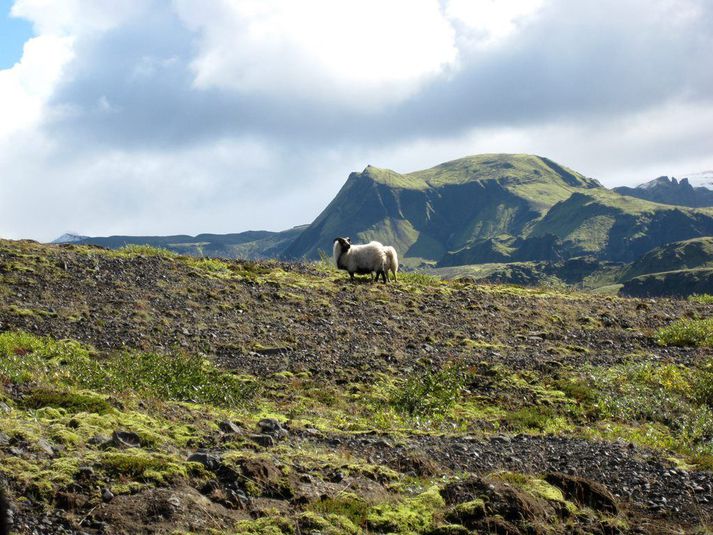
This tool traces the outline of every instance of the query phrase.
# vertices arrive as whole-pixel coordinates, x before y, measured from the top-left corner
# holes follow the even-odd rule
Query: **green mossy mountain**
[[[335,236],[348,235],[360,242],[374,239],[395,245],[402,256],[433,263],[440,261],[449,252],[472,247],[485,249],[484,256],[497,255],[497,249],[504,248],[504,256],[509,255],[510,240],[520,237],[526,240],[534,223],[543,217],[552,206],[577,192],[602,189],[599,183],[545,158],[529,155],[484,154],[447,162],[430,169],[402,175],[393,171],[369,166],[362,173],[352,173],[338,195],[306,230],[284,251],[287,258],[317,258],[320,250],[328,251]],[[480,245],[487,240],[494,240],[492,245]],[[462,260],[472,261],[472,255]],[[524,244],[517,242],[518,249]]]
[[[586,288],[623,283],[638,276],[710,266],[697,264],[696,251],[706,240],[660,253],[670,260],[656,259],[654,249],[673,243],[713,236],[713,208],[694,208],[657,203],[608,190],[597,181],[540,156],[520,154],[482,154],[446,162],[429,169],[404,174],[371,166],[350,174],[342,189],[313,223],[281,232],[255,231],[224,235],[206,234],[195,236],[83,238],[79,243],[116,248],[129,244],[145,244],[195,256],[258,259],[262,258],[317,259],[321,252],[330,253],[334,237],[350,235],[355,243],[376,240],[397,247],[403,268],[442,268],[449,277],[456,273],[502,281],[535,284],[552,279]],[[689,183],[658,179],[653,186],[636,190],[691,189]],[[581,257],[586,266],[584,278],[572,281],[573,274],[580,274]],[[485,264],[486,268],[468,269],[464,267]],[[654,257],[642,257],[651,251]]]
[[[633,262],[623,273],[622,280],[626,280],[643,275],[657,273],[705,268],[713,268],[713,237],[703,237],[668,244],[650,251]]]
[[[497,262],[558,261],[586,255],[609,261],[630,262],[652,249],[668,243],[713,234],[713,211],[660,204],[621,195],[602,186],[596,181],[542,157],[529,155],[485,154],[447,162],[430,169],[402,175],[392,171],[369,166],[361,173],[352,173],[338,195],[317,218],[284,252],[286,258],[317,258],[320,250],[329,251],[334,236],[348,235],[357,241],[377,240],[395,245],[408,266],[427,264],[443,267]]]

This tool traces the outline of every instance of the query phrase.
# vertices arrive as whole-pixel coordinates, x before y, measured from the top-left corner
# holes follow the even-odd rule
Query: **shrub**
[[[657,344],[667,346],[683,346],[706,347],[713,347],[713,318],[699,320],[691,319],[680,319],[659,330],[657,334]]]
[[[713,304],[713,295],[707,294],[696,294],[688,297],[688,301],[690,302],[702,304]]]
[[[0,375],[15,383],[35,382],[41,385],[51,385],[53,393],[58,386],[83,388],[105,393],[119,393],[132,391],[155,399],[205,403],[221,406],[233,407],[243,404],[258,392],[258,383],[220,370],[207,359],[199,356],[180,352],[162,353],[123,352],[101,359],[92,356],[91,350],[76,342],[68,341],[57,341],[20,332],[0,333]],[[65,394],[56,392],[51,396],[58,403]],[[80,403],[89,403],[88,399]]]
[[[405,380],[390,397],[390,403],[397,411],[412,416],[423,416],[442,415],[457,402],[466,384],[467,371],[460,365],[452,365],[437,371],[427,371],[412,375]]]

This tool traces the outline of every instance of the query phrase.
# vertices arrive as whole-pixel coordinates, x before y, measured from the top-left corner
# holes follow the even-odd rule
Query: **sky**
[[[312,221],[341,188],[349,173],[373,165],[407,173],[471,154],[496,152],[540,154],[609,185],[634,185],[661,175],[681,176],[713,169],[713,1],[705,0],[289,0],[0,0],[0,237],[49,241],[68,231],[86,235],[227,233],[255,229],[281,230]]]

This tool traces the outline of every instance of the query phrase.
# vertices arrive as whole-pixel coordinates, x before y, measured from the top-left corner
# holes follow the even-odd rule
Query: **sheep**
[[[397,280],[397,273],[399,266],[398,257],[397,252],[395,248],[391,246],[385,246],[384,249],[387,259],[386,265],[386,269],[387,275],[390,270],[393,275],[394,280]]]
[[[371,274],[376,271],[376,280],[378,281],[380,274],[383,278],[385,284],[387,282],[386,269],[387,257],[382,244],[378,242],[372,242],[362,245],[353,245],[348,237],[339,237],[334,239],[333,246],[333,255],[337,268],[348,271],[351,279],[354,280],[354,274]]]

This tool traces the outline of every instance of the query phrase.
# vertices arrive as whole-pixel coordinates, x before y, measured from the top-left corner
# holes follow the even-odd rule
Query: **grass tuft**
[[[657,344],[664,346],[676,346],[683,347],[687,346],[700,347],[713,347],[713,318],[706,319],[680,319],[661,329],[657,332]]]

